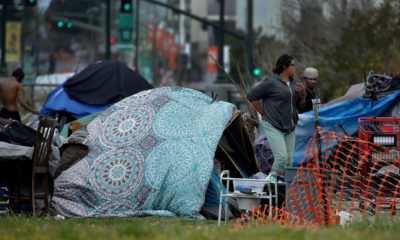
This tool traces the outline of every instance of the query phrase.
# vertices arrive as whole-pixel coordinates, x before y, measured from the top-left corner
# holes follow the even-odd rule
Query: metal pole
[[[225,29],[224,12],[225,8],[225,0],[219,0],[220,2],[220,6],[219,21],[220,31],[218,31],[218,62],[220,66],[224,66],[224,56],[223,52],[224,42],[224,34],[223,30]]]
[[[6,54],[5,53],[5,34],[6,18],[7,2],[9,1],[2,1],[1,18],[1,40],[2,38],[1,45],[1,60],[0,67],[2,70],[5,69],[6,65],[5,58]]]
[[[185,20],[185,16],[184,15],[180,15],[179,20],[179,43],[183,46],[185,43],[185,28],[184,24]],[[180,5],[180,9],[185,10],[186,8],[185,0],[180,0],[179,7]]]
[[[105,0],[106,2],[106,6],[105,31],[105,59],[109,60],[110,58],[111,60],[111,46],[110,42],[111,32],[110,20],[111,16],[111,0]]]
[[[135,28],[135,52],[134,65],[137,72],[139,72],[138,58],[139,58],[139,22],[139,6],[140,8],[139,0],[136,0],[135,18],[136,25]]]
[[[225,0],[219,0],[220,4],[219,22],[219,26],[220,28],[218,32],[218,66],[219,64],[218,71],[217,82],[220,83],[225,83],[228,81],[227,80],[224,73],[224,35],[225,23],[224,19],[225,9]]]
[[[254,68],[253,53],[253,41],[254,43],[253,34],[253,0],[248,0],[247,9],[247,33],[248,31],[247,38],[247,49],[248,65],[250,73],[251,74]]]
[[[35,69],[36,77],[39,76],[39,50],[40,52],[39,45],[39,12],[37,9],[36,14],[36,31],[35,40],[36,44],[35,55]]]
[[[239,39],[244,40],[245,36],[242,35],[232,31],[228,29],[220,29],[220,25],[213,22],[211,22],[206,19],[190,13],[191,12],[181,10],[181,9],[175,7],[168,4],[164,3],[154,0],[141,0],[144,1],[149,2],[149,3],[164,7],[168,9],[172,10],[176,13],[181,14],[190,18],[191,19],[198,21],[209,26],[211,26],[229,35]]]
[[[329,203],[327,199],[326,186],[326,173],[322,160],[321,136],[320,126],[319,123],[318,108],[320,103],[320,99],[313,99],[313,108],[315,124],[316,132],[316,141],[318,150],[318,154],[317,159],[318,163],[316,165],[318,169],[318,174],[320,178],[321,184],[321,192],[323,203],[323,207],[324,211],[323,212],[325,225],[329,225],[330,221]]]

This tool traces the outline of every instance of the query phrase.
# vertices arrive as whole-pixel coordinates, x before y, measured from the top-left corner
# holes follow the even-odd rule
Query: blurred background
[[[33,85],[42,82],[42,89],[48,85],[59,84],[74,73],[97,61],[107,59],[119,60],[136,70],[155,86],[184,86],[200,89],[217,84],[229,84],[235,81],[250,87],[270,74],[277,57],[284,53],[294,56],[297,63],[299,76],[305,67],[314,66],[320,71],[318,87],[323,103],[342,95],[353,84],[363,82],[368,71],[391,72],[399,70],[400,56],[400,45],[398,34],[400,27],[399,1],[391,0],[1,0],[0,11],[0,78],[8,78],[15,67],[22,67],[26,73],[25,85]],[[30,91],[31,99],[39,94]]]

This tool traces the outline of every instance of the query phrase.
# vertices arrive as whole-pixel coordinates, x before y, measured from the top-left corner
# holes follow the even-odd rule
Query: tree
[[[399,19],[400,8],[396,1],[386,1],[378,8],[367,11],[355,10],[352,15],[349,26],[344,29],[339,42],[326,57],[330,61],[331,70],[336,75],[327,76],[328,82],[336,82],[343,86],[348,86],[355,83],[363,82],[366,73],[371,70],[377,72],[386,72],[399,71],[400,58],[397,53],[400,51],[400,41],[395,37],[400,30]],[[336,87],[332,93],[336,96],[343,94],[345,89]]]
[[[375,9],[374,1],[370,0],[362,0],[358,1],[342,0],[332,1],[322,0],[318,1],[314,0],[285,0],[282,4],[282,22],[286,38],[285,39],[288,45],[288,52],[292,54],[302,67],[314,66],[319,70],[320,74],[319,90],[324,102],[332,98],[342,95],[353,82],[355,76],[345,69],[338,70],[336,66],[341,64],[338,58],[332,56],[344,50],[340,46],[343,40],[343,35],[347,30],[354,20],[356,13],[370,12]],[[297,70],[301,71],[304,69],[300,68]],[[334,50],[338,52],[333,54]],[[363,70],[360,70],[361,75]]]

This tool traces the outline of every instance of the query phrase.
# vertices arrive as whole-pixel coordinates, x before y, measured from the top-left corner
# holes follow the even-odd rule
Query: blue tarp
[[[65,91],[64,92],[63,83],[49,93],[47,100],[41,108],[40,111],[40,115],[44,116],[45,115],[51,114],[55,112],[69,112],[74,117],[78,119],[87,115],[105,110],[109,105],[92,105],[81,103],[70,98]]]
[[[387,111],[396,103],[399,101],[400,95],[400,90],[396,90],[396,91],[375,101],[368,98],[355,98],[351,100],[320,108],[318,112],[320,126],[325,130],[338,132],[347,134],[347,135],[352,136],[357,133],[358,118],[363,117],[367,117],[382,116]],[[300,119],[296,129],[296,150],[294,158],[294,166],[298,166],[304,159],[307,144],[313,136],[315,132],[315,125],[313,112],[311,111],[299,115]]]

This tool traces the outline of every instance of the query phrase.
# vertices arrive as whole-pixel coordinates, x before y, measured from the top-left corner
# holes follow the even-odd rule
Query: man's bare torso
[[[21,87],[22,87],[21,83],[20,83],[13,79],[9,79],[2,82],[0,82],[0,94],[3,106],[6,110],[11,111],[18,112],[17,103],[18,92]]]

